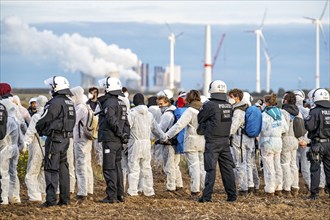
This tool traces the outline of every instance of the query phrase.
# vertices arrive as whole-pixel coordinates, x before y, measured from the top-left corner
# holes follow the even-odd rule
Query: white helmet
[[[35,97],[34,97],[29,100],[29,104],[30,106],[32,102],[37,102],[37,98]]]
[[[227,86],[223,81],[219,80],[214,80],[216,81],[211,82],[209,86],[209,93],[227,93]]]
[[[157,93],[157,97],[164,96],[168,98],[168,99],[172,99],[173,97],[173,92],[169,90],[165,89],[166,90],[161,90],[161,91]]]
[[[295,95],[301,97],[304,101],[305,97],[305,94],[302,90],[298,89],[294,90],[293,91],[293,92]]]
[[[64,77],[60,76],[54,76],[50,78],[49,78],[44,81],[44,84],[51,87],[53,92],[57,92],[61,90],[68,89],[69,89],[69,84],[68,80]]]
[[[322,101],[329,101],[329,92],[327,90],[320,88],[316,89],[315,90],[312,94],[312,98],[313,102]]]
[[[115,92],[118,96],[121,92],[122,94],[122,86],[121,82],[118,78],[112,77],[107,77],[98,81],[99,85],[100,86],[104,88],[106,92],[112,93]]]

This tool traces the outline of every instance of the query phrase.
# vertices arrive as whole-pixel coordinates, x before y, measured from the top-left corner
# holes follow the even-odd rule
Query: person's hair
[[[89,93],[94,92],[92,91],[96,91],[98,96],[99,92],[98,88],[94,87],[90,87],[92,88],[89,88]]]
[[[164,101],[169,103],[172,104],[172,100],[170,99],[166,96],[158,96],[157,98],[157,102],[160,100],[164,100]]]
[[[273,93],[269,95],[265,95],[264,98],[265,102],[272,106],[276,106],[277,105],[276,94]]]
[[[296,102],[296,95],[291,91],[287,91],[284,96],[283,99],[287,101],[287,104],[295,104]]]
[[[128,89],[126,87],[122,87],[122,91],[123,93],[128,92]]]
[[[243,99],[243,91],[239,89],[236,88],[229,91],[229,96],[231,96],[231,95],[235,97],[238,97],[240,101]]]
[[[194,101],[201,101],[200,92],[196,90],[191,90],[187,93],[186,98],[186,102],[189,103],[193,102]]]

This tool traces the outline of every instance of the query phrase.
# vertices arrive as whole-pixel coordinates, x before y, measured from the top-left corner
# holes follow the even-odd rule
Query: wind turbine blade
[[[324,44],[327,50],[328,50],[328,44],[326,39],[327,39],[324,32],[322,23],[320,23],[319,28],[320,26],[321,33],[323,38]]]
[[[314,18],[303,16],[304,19],[315,21],[317,19]]]
[[[170,25],[166,22],[165,23],[166,25],[169,30],[170,33],[174,33],[173,32]]]
[[[256,31],[252,30],[247,30],[243,32],[250,33],[254,33]]]
[[[269,56],[269,51],[267,43],[263,35],[262,31],[261,30],[260,34],[264,47],[268,54]]]
[[[327,0],[324,7],[319,19],[320,21],[322,19],[324,15],[327,8],[328,2],[328,0]]]
[[[176,39],[183,35],[184,32],[182,32],[176,35],[175,36]]]
[[[267,13],[267,7],[265,10],[261,24],[258,29],[262,29],[264,24]]]

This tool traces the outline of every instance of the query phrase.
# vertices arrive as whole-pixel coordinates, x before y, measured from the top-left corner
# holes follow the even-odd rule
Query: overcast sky
[[[13,15],[20,17],[25,23],[62,22],[76,22],[83,21],[106,22],[129,21],[155,23],[163,23],[166,21],[169,23],[192,23],[203,24],[207,23],[216,24],[240,24],[244,23],[253,24],[260,24],[266,7],[268,11],[266,21],[267,24],[290,23],[306,23],[311,22],[301,17],[306,16],[315,18],[319,18],[325,5],[326,0],[296,1],[286,1],[282,0],[278,1],[237,1],[233,0],[229,1],[63,1],[20,1],[10,0],[12,1],[1,0],[1,20],[5,17]],[[329,11],[330,3],[327,8],[322,21],[329,24]]]

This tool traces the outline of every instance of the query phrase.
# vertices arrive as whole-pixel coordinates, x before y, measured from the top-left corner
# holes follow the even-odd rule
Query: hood
[[[0,83],[0,96],[2,96],[10,94],[11,90],[11,86],[9,84],[5,83]]]
[[[303,102],[304,100],[301,96],[297,95],[296,96],[296,105],[299,106],[303,106]]]
[[[227,94],[223,93],[211,93],[210,95],[211,99],[210,100],[212,100],[212,99],[226,101],[227,99]]]
[[[330,108],[330,102],[326,100],[321,100],[323,101],[317,101],[316,100],[315,105],[320,106],[326,108]]]
[[[271,107],[266,107],[265,109],[265,113],[266,113],[270,116],[275,120],[281,120],[281,116],[282,114],[280,109],[274,106],[269,106]]]
[[[149,97],[148,100],[148,106],[147,104],[148,107],[153,106],[158,106],[157,101],[157,97],[155,96],[151,96],[153,97]]]
[[[76,87],[75,87],[71,89],[70,90],[73,96],[72,95],[72,99],[75,105],[79,105],[79,104],[87,102],[86,101],[86,99],[84,97],[84,89],[82,87],[78,86]]]
[[[19,106],[21,106],[21,103],[20,98],[16,95],[15,94],[12,98],[13,103]]]
[[[17,108],[16,110],[17,107],[12,101],[8,99],[5,99],[0,102],[5,106],[8,113],[8,116],[15,117],[16,117],[16,112]]]
[[[38,96],[36,100],[37,104],[37,112],[40,114],[42,114],[44,110],[44,107],[48,101],[47,97],[42,95]]]
[[[172,105],[168,107],[167,107],[165,111],[165,112],[169,111],[173,111],[177,108],[173,105]]]
[[[289,113],[294,116],[297,116],[299,114],[299,110],[297,106],[294,104],[284,104],[282,107],[282,109],[287,111]]]
[[[194,101],[190,103],[189,106],[195,109],[200,110],[203,104],[202,102],[198,101]]]
[[[243,99],[239,102],[234,104],[233,107],[234,108],[244,108],[244,110],[249,106],[246,100],[244,99]]]
[[[145,105],[139,105],[135,107],[131,110],[134,111],[135,111],[139,113],[140,114],[144,115],[148,114],[149,110],[148,112],[148,107]]]

